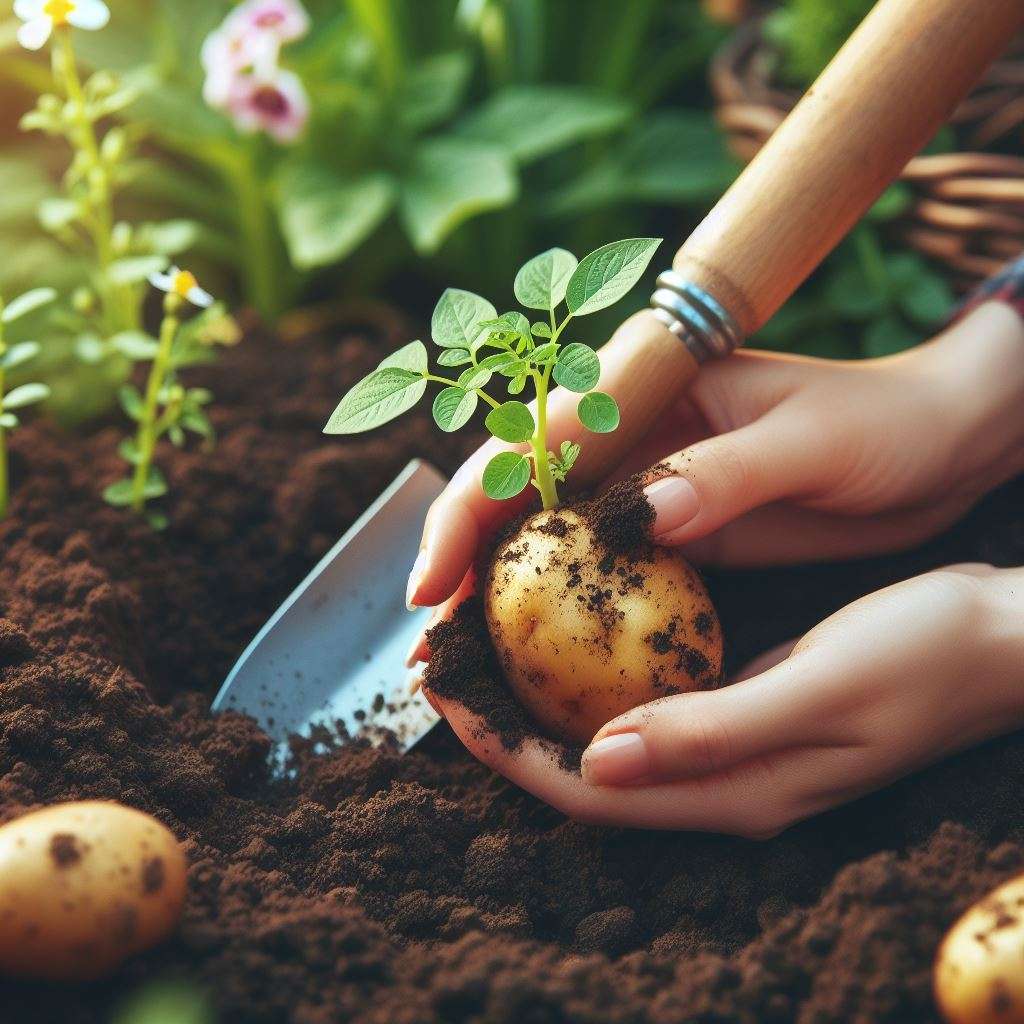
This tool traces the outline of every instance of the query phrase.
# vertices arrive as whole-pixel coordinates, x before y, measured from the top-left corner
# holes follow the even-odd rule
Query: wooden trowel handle
[[[630,411],[604,448],[592,455],[592,445],[584,446],[585,475],[598,479],[660,421],[667,406],[683,392],[708,352],[727,350],[761,327],[836,244],[939,127],[1024,22],[1024,0],[880,0],[793,111],[675,256],[676,277],[661,292],[671,310],[690,284],[703,291],[687,327],[664,309],[642,311],[625,322],[602,350],[602,387]],[[696,326],[707,325],[708,297],[732,319],[728,345],[704,345]]]
[[[675,256],[674,269],[716,298],[732,315],[744,338],[762,326],[846,233],[935,132],[1024,22],[1023,0],[880,0],[812,87]]]

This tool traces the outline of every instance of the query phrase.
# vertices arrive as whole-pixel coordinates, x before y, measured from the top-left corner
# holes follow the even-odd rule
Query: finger
[[[871,516],[846,516],[804,508],[788,503],[779,503],[756,509],[727,524],[715,532],[684,544],[683,551],[694,563],[730,567],[761,567],[824,560],[838,560],[883,554],[909,547],[926,539],[958,518],[968,509],[970,502],[955,496],[943,502]]]
[[[593,784],[562,766],[558,746],[532,738],[513,751],[505,748],[499,738],[486,730],[482,720],[452,700],[438,700],[444,715],[465,746],[482,762],[543,801],[574,819],[588,823],[642,828],[711,831],[754,837],[768,836],[832,803],[831,780],[845,776],[844,753],[818,749],[790,752],[776,761],[756,760],[716,776],[623,789]]]
[[[657,542],[676,546],[706,535],[755,508],[786,498],[806,497],[829,487],[838,462],[832,444],[823,441],[822,432],[792,407],[784,404],[739,429],[700,441],[664,460],[668,473],[659,467],[659,477],[644,489],[657,514],[652,529]]]
[[[660,418],[666,405],[681,391],[688,378],[688,364],[680,355],[661,361],[651,359],[638,366],[634,357],[639,336],[652,330],[650,311],[644,311],[627,320],[600,351],[601,390],[613,396],[622,410],[622,426],[611,434],[587,434],[575,415],[580,396],[559,387],[552,391],[548,405],[548,427],[551,440],[580,442],[584,448],[574,471],[574,485],[584,487],[601,479]],[[468,459],[432,506],[425,525],[421,549],[408,585],[408,603],[418,606],[436,605],[449,597],[460,584],[485,539],[503,523],[521,513],[534,497],[532,487],[513,500],[498,502],[487,498],[480,485],[484,469],[492,457],[510,446],[491,439]],[[679,342],[656,321],[654,329],[665,333],[674,354]],[[662,397],[660,402],[652,400],[654,393]]]
[[[450,618],[455,609],[474,592],[476,584],[476,571],[471,568],[466,574],[462,583],[453,596],[435,608],[426,625],[412,642],[408,651],[405,662],[406,668],[412,668],[418,663],[429,661],[430,653],[426,633],[444,619]]]
[[[828,671],[827,658],[819,651],[809,651],[783,661],[755,677],[712,691],[676,695],[645,704],[618,717],[600,729],[583,755],[582,772],[587,781],[602,785],[632,785],[644,781],[711,776],[788,748],[824,746],[842,739],[823,718],[831,688],[822,688],[817,681]]]
[[[764,652],[751,660],[738,671],[730,681],[731,683],[740,682],[752,678],[765,672],[786,660],[792,653],[798,641],[794,639],[778,645]]]

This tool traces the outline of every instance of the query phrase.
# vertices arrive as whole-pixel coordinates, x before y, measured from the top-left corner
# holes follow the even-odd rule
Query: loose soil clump
[[[92,798],[116,799],[153,814],[184,839],[191,866],[186,914],[175,938],[99,984],[71,988],[0,981],[3,1022],[106,1022],[118,1002],[150,978],[183,978],[208,990],[222,1022],[321,1024],[332,1022],[626,1022],[930,1021],[930,962],[944,929],[977,897],[1024,867],[1024,743],[1020,735],[993,742],[761,844],[714,836],[633,832],[584,826],[566,820],[472,761],[443,725],[409,756],[357,742],[315,759],[298,747],[296,779],[276,784],[266,773],[267,738],[251,721],[233,714],[211,719],[206,709],[233,660],[268,614],[410,457],[428,457],[451,472],[472,442],[436,438],[421,413],[379,434],[338,442],[319,433],[339,394],[407,336],[378,327],[285,347],[257,334],[193,378],[215,392],[216,451],[163,452],[171,527],[160,534],[100,501],[99,491],[120,473],[114,427],[83,438],[61,437],[43,425],[14,436],[14,512],[0,530],[0,823],[52,801]],[[708,582],[723,622],[732,666],[803,629],[858,595],[933,565],[971,559],[1024,564],[1024,487],[1018,481],[984,503],[954,532],[912,555],[845,566],[713,575]],[[439,675],[490,671],[486,642],[453,651],[438,642]],[[494,706],[487,721],[507,737],[515,735],[514,708]]]

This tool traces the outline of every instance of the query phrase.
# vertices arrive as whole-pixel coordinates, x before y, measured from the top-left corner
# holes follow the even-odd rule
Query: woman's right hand
[[[746,351],[703,367],[692,386],[649,435],[639,440],[622,461],[602,461],[604,439],[587,436],[590,478],[616,479],[656,466],[646,492],[657,513],[654,529],[656,543],[683,547],[695,562],[747,566],[866,556],[917,544],[954,522],[986,492],[1024,468],[1024,321],[1006,305],[989,301],[927,344],[894,357],[860,362],[841,362]],[[470,569],[479,545],[493,528],[522,509],[519,504],[492,502],[483,495],[478,478],[493,442],[466,463],[432,508],[425,531],[422,555],[410,584],[410,603],[441,606],[440,615],[472,588]],[[628,382],[628,358],[620,347],[612,355],[624,421],[644,394],[622,394],[623,381]],[[411,651],[411,660],[423,659],[428,653],[422,641]]]

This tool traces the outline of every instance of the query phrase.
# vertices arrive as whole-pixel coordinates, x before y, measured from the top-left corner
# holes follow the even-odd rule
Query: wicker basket
[[[1019,149],[1024,135],[1024,45],[1019,37],[1008,54],[995,64],[973,93],[957,108],[950,121],[964,150],[947,154],[915,157],[906,167],[901,178],[913,189],[914,203],[892,227],[900,239],[946,271],[952,285],[961,292],[995,272],[1003,263],[1024,251],[1024,158],[988,148]],[[799,94],[772,81],[778,57],[763,37],[759,17],[743,22],[713,59],[709,78],[716,105],[716,117],[735,155],[745,161],[751,159],[798,100]]]

